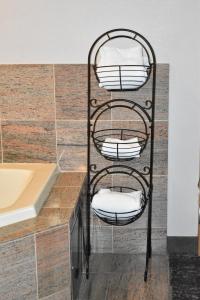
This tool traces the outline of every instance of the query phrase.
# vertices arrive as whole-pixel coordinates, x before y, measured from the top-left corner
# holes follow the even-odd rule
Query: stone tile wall
[[[154,186],[153,199],[152,222],[152,243],[153,253],[162,254],[166,253],[166,241],[167,219],[167,176],[168,172],[167,168],[168,162],[168,107],[169,73],[169,65],[162,64],[157,66],[156,108],[155,117],[154,161]],[[145,211],[141,218],[135,222],[125,227],[116,227],[108,226],[94,216],[92,219],[92,249],[94,252],[127,253],[144,253],[146,250],[146,237],[147,215],[147,211]],[[111,126],[116,128],[116,124],[121,128],[137,128],[141,126],[141,122],[138,119],[138,115],[129,112],[128,110],[120,108],[113,111],[111,117]],[[111,99],[131,99],[144,106],[146,100],[151,99],[151,79],[143,88],[136,92],[112,92]],[[148,144],[146,149],[142,154],[140,158],[125,163],[140,171],[143,171],[143,167],[149,164],[149,149],[150,145]],[[122,177],[117,176],[117,185],[124,180]],[[113,178],[113,183],[115,183],[115,178]],[[103,164],[101,159],[100,164]]]
[[[87,89],[87,65],[0,65],[0,123],[1,147],[0,156],[1,162],[57,162],[61,171],[82,171],[86,169],[86,141]],[[155,138],[154,173],[153,228],[153,247],[156,252],[164,251],[166,245],[167,187],[167,159],[168,125],[168,100],[169,68],[168,64],[159,64],[157,70],[156,109]],[[145,241],[144,230],[146,226],[146,213],[141,219],[125,228],[117,228],[105,225],[94,217],[92,221],[92,248],[94,252],[142,252],[145,248]],[[150,85],[151,81],[137,92],[111,93],[99,88],[93,76],[92,82],[93,90],[92,96],[104,101],[114,98],[128,98],[140,103],[148,100],[151,92]],[[137,116],[131,116],[124,110],[107,114],[102,121],[103,126],[111,126],[117,123],[122,122],[131,126],[140,125]],[[134,167],[140,169],[143,163],[148,162],[148,151],[144,151],[140,160],[133,160]],[[106,162],[93,148],[91,156],[97,160],[97,165],[102,166]]]
[[[60,175],[39,216],[35,219],[29,220],[4,227],[0,229],[1,240],[0,245],[0,299],[4,300],[19,299],[36,300],[41,299],[72,300],[71,296],[74,292],[72,282],[74,278],[71,275],[72,264],[70,258],[74,250],[71,244],[70,237],[76,233],[73,229],[76,218],[77,208],[82,205],[85,197],[86,185],[84,182],[84,174],[75,172],[73,173],[67,173]],[[9,229],[16,227],[15,236],[9,236]],[[34,227],[32,222],[38,222],[38,226]],[[66,213],[66,209],[70,210],[70,214]],[[40,223],[40,219],[43,219],[43,224]],[[79,251],[82,251],[81,244]],[[26,232],[23,231],[26,227]]]
[[[0,65],[0,107],[1,129],[1,162],[35,162],[56,161],[56,143],[55,120],[54,78],[52,65]]]
[[[0,298],[5,300],[16,299],[46,299],[46,297],[51,295],[54,300],[53,295],[59,292],[65,291],[65,293],[61,299],[71,299],[69,254],[68,230],[68,226],[66,225],[53,230],[45,231],[37,234],[33,234],[26,237],[5,243],[0,245],[0,257],[1,261],[0,272]]]

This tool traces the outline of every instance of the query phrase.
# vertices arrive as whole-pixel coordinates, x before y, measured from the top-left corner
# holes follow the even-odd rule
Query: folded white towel
[[[122,65],[144,65],[144,63],[143,48],[139,45],[136,46],[131,48],[120,48],[105,46],[101,47],[99,54],[99,58],[98,63],[97,61],[98,66]]]
[[[111,157],[125,158],[136,157],[140,157],[140,155],[141,147],[138,141],[138,137],[134,137],[136,138],[126,139],[128,140],[122,140],[115,138],[106,138],[102,145],[102,149],[101,150],[102,154]]]
[[[139,212],[140,214],[141,209],[134,211],[133,211],[129,213],[114,213],[104,212],[99,209],[94,209],[96,215],[97,215],[102,218],[108,217],[110,219],[114,221],[116,220],[116,215],[118,221],[127,220],[127,218],[130,218],[138,214]]]
[[[105,46],[101,48],[100,53],[100,58],[97,65],[97,75],[99,79],[99,86],[108,89],[120,89],[122,86],[122,89],[134,89],[142,85],[146,81],[147,75],[146,68],[144,65],[146,59],[143,55],[143,49],[139,44],[139,46],[131,48],[126,49],[122,49],[110,47]]]
[[[99,87],[103,87],[109,90],[110,89],[121,89],[119,88],[126,89],[135,89],[139,87],[145,82],[147,77],[147,73],[145,68],[141,66],[121,66],[121,67],[120,71],[118,66],[115,66],[111,67],[97,67],[97,75],[99,79]]]
[[[134,191],[130,193],[128,193],[112,191],[108,189],[103,189],[94,195],[94,196],[92,200],[92,206],[94,209],[98,209],[111,213],[129,213],[132,211],[136,211],[140,209],[141,209],[141,205],[142,193],[141,191]]]

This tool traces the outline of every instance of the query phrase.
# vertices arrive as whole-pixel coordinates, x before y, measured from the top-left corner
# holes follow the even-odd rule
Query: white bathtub
[[[9,163],[0,164],[0,227],[15,223],[20,221],[29,219],[37,216],[53,185],[58,174],[56,164],[51,163],[47,164],[33,163],[35,164],[25,163],[15,164]]]

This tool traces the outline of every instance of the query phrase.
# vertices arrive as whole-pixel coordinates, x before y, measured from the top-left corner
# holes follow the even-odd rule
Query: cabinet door
[[[71,273],[72,295],[72,299],[75,300],[78,298],[78,295],[80,287],[82,277],[83,269],[83,230],[81,216],[81,210],[80,206],[79,206],[71,233],[71,262]]]
[[[88,239],[88,233],[89,235],[87,220],[88,216],[87,211],[87,186],[86,181],[87,183],[86,179],[85,182],[83,185],[80,195],[80,205],[81,213],[82,231],[83,235],[82,246],[82,250],[83,248],[82,254],[83,266],[82,266],[84,270],[83,270],[85,273],[86,265],[86,251]]]

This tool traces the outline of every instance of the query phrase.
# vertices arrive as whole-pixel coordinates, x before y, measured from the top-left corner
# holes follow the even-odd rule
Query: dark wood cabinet
[[[86,184],[84,184],[81,190],[79,197],[72,220],[70,227],[70,248],[71,270],[71,279],[72,299],[77,300],[82,280],[85,275],[85,252],[86,236],[87,232],[86,227],[86,209],[87,201]]]

